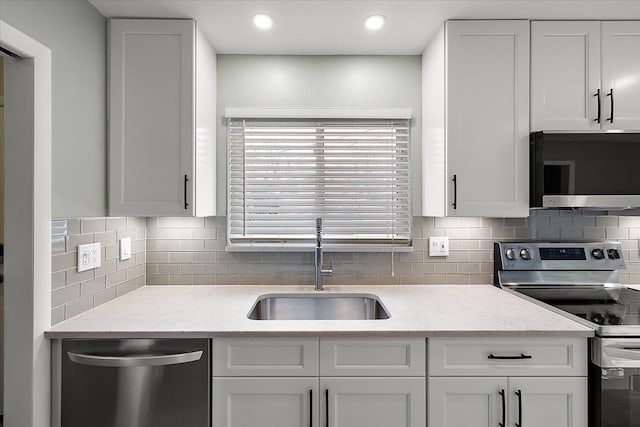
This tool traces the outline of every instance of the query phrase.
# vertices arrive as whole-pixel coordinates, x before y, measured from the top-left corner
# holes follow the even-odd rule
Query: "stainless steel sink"
[[[388,319],[390,315],[377,297],[372,295],[354,294],[329,295],[325,294],[312,295],[306,294],[280,294],[276,295],[265,295],[258,298],[248,315],[248,319],[259,320],[369,320]]]

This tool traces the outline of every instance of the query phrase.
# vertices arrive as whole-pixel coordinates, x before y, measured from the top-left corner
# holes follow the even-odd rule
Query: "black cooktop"
[[[607,326],[630,326],[640,325],[640,291],[624,287],[609,287],[604,286],[588,287],[573,286],[563,287],[520,287],[513,290],[528,296],[598,325]]]

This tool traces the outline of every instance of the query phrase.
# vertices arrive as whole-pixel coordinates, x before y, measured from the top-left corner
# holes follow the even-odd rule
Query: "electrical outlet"
[[[127,260],[131,258],[131,240],[130,236],[125,238],[121,238],[120,241],[120,260],[122,261]]]
[[[97,268],[101,266],[101,247],[100,243],[93,243],[91,244],[77,245],[78,253],[78,272],[86,271],[87,270]]]
[[[449,241],[448,237],[429,237],[429,256],[449,256]]]

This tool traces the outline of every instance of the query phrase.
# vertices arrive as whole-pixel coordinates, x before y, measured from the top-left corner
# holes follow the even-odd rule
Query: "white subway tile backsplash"
[[[94,307],[114,298],[118,295],[117,286],[127,282],[127,273],[136,278],[131,282],[130,289],[144,284],[146,267],[146,218],[117,218],[106,218],[58,219],[52,220],[52,310],[51,315],[52,325]],[[99,268],[77,273],[77,244],[100,242],[102,251],[102,264]],[[121,236],[133,237],[132,248],[135,255],[131,260],[123,263],[119,261],[119,244],[117,239]],[[122,294],[129,287],[121,287]],[[64,245],[59,245],[62,237]]]
[[[204,251],[205,247],[205,241],[203,240],[199,240],[193,239],[195,240],[179,240],[179,250],[182,251]]]
[[[81,298],[88,295],[92,295],[106,288],[106,276],[103,276],[81,283],[80,287],[81,291]]]
[[[83,244],[94,243],[94,234],[82,234],[80,235],[75,235],[67,236],[67,243],[66,245],[69,251],[77,251],[77,246]]]
[[[66,233],[67,235],[71,235],[80,234],[81,232],[81,223],[80,219],[65,219],[67,232]]]
[[[58,271],[60,272],[52,273],[51,284],[52,291],[63,287],[66,286],[66,271]]]
[[[103,232],[106,230],[106,218],[85,218],[80,220],[81,226],[81,233],[83,234]]]
[[[51,244],[51,249],[52,255],[61,254],[65,253],[66,251],[66,237],[63,235],[56,236],[52,235]]]
[[[94,270],[89,270],[81,272],[77,272],[77,268],[73,268],[66,271],[66,282],[67,286],[89,280],[95,277]]]
[[[145,264],[141,264],[127,269],[127,279],[135,279],[144,276],[146,271],[146,266]]]
[[[132,291],[137,288],[135,280],[130,280],[118,285],[117,284],[116,293],[117,291],[117,296],[121,296]]]
[[[65,318],[65,305],[58,307],[52,309],[51,314],[51,324],[54,325],[61,322],[66,319]]]
[[[52,292],[51,299],[52,307],[58,307],[64,305],[80,298],[80,284],[74,284],[76,285],[69,286],[56,290]]]
[[[226,225],[224,217],[192,218],[130,218],[113,218],[56,219],[52,221],[52,321],[56,322],[89,308],[103,303],[143,285],[194,284],[231,285],[264,284],[312,285],[313,280],[313,252],[290,252],[238,253],[226,251]],[[325,279],[326,284],[460,284],[491,283],[493,271],[493,241],[523,239],[557,240],[566,239],[613,239],[621,242],[629,269],[620,276],[627,282],[640,283],[640,216],[610,216],[605,212],[592,212],[553,210],[536,210],[527,218],[444,218],[414,217],[414,252],[393,254],[393,274],[391,254],[371,253],[342,253],[328,254],[334,261],[334,276]],[[95,241],[103,243],[103,266],[84,274],[76,273],[76,244]],[[446,257],[428,257],[428,238],[433,236],[450,236],[450,255]],[[119,262],[119,239],[123,237],[132,237],[132,259]]]
[[[629,238],[629,230],[628,228],[620,227],[608,227],[604,230],[606,230],[606,234],[605,234],[607,239],[625,239]]]
[[[127,228],[127,219],[125,218],[120,217],[117,217],[113,218],[106,218],[106,229],[108,230],[112,230],[116,231],[119,230],[123,230]]]
[[[179,264],[158,264],[157,268],[158,274],[177,274],[181,272],[181,265]]]
[[[127,277],[126,270],[121,270],[123,271],[118,271],[114,273],[108,274],[107,273],[106,280],[106,286],[109,287],[114,286],[125,281],[126,281]]]
[[[117,297],[117,287],[110,287],[98,292],[94,293],[94,306],[98,306],[107,302]]]
[[[616,216],[600,216],[596,217],[596,226],[599,227],[618,227],[619,225],[619,218]]]
[[[396,276],[391,276],[391,258],[390,254],[364,253],[331,253],[334,264],[334,277],[325,279],[325,283],[393,284],[436,283],[491,283],[493,270],[493,240],[533,239],[553,240],[568,239],[602,239],[617,235],[628,253],[637,252],[640,235],[640,222],[633,217],[610,218],[606,213],[574,211],[532,211],[530,218],[444,218],[414,217],[414,252],[395,254],[394,270]],[[211,217],[193,222],[193,228],[188,227],[189,219],[149,218],[147,222],[147,269],[150,284],[258,284],[311,284],[313,280],[313,254],[294,252],[235,253],[225,251],[226,241],[225,218]],[[428,240],[429,236],[450,236],[450,255],[446,257],[428,257]],[[167,265],[180,265],[180,271],[176,273],[176,267]]]
[[[114,229],[113,231],[109,231],[98,233],[95,234],[95,242],[98,242],[102,244],[102,246],[113,245],[117,244],[116,236],[116,232]]]

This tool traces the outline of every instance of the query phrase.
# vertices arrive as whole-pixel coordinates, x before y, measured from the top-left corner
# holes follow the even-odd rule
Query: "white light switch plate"
[[[80,272],[100,267],[101,265],[101,247],[100,243],[93,243],[91,244],[78,245],[78,270],[76,271]]]
[[[429,256],[449,256],[449,241],[448,237],[429,237]]]
[[[121,238],[120,241],[120,259],[121,261],[130,259],[131,257],[131,240],[130,236],[125,238]]]

